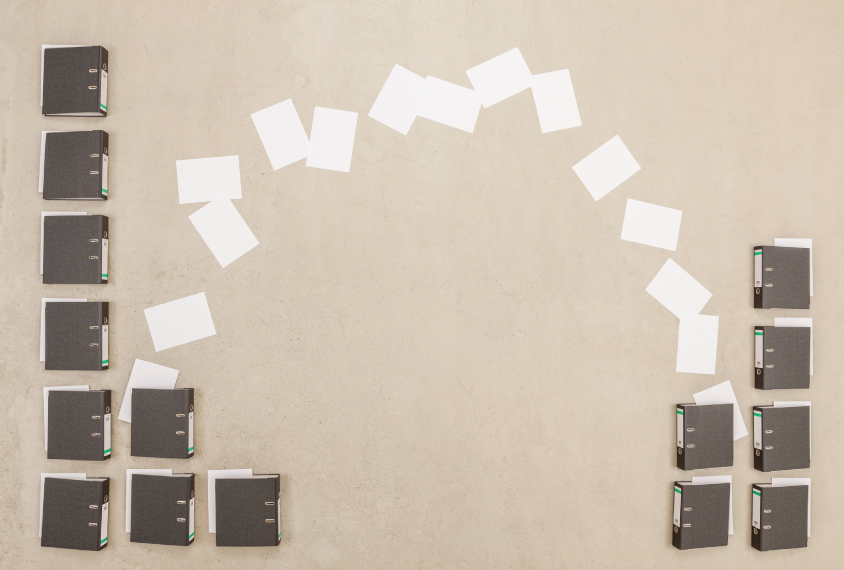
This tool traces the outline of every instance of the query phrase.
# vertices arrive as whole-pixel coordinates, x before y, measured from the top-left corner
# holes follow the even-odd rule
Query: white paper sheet
[[[242,198],[242,193],[238,155],[228,156],[182,160],[177,160],[176,164],[179,200],[180,204],[207,202],[220,198],[237,199]]]
[[[530,88],[531,84],[531,73],[519,49],[516,48],[465,71],[484,108],[488,108],[494,104]]]
[[[276,170],[308,157],[309,143],[308,138],[291,98],[280,103],[253,113],[251,117],[273,168]]]
[[[310,148],[307,160],[306,166],[349,173],[352,158],[356,127],[357,113],[315,106],[310,138]]]
[[[676,316],[681,319],[684,315],[698,315],[710,298],[712,294],[675,262],[669,258],[645,290]]]
[[[811,459],[811,440],[812,442],[811,433],[811,401],[774,401],[773,404],[774,407],[809,407],[810,435],[810,461]]]
[[[59,48],[82,47],[88,47],[84,45],[47,45],[41,44],[41,86],[40,105],[43,106],[43,90],[44,68],[44,50],[50,48]]]
[[[416,113],[425,84],[425,79],[401,66],[396,64],[387,79],[372,107],[368,116],[406,136],[416,117]]]
[[[603,197],[641,169],[640,167],[618,135],[617,135],[575,165],[573,169],[592,196],[596,201]]]
[[[46,343],[45,338],[46,338],[45,329],[45,318],[46,302],[87,302],[87,299],[75,299],[53,298],[41,298],[41,316],[40,339],[40,361],[45,362],[45,347]]]
[[[813,329],[812,318],[775,318],[775,327],[806,327],[810,328],[810,376],[813,376]]]
[[[703,374],[715,374],[717,358],[717,346],[719,317],[707,315],[684,315],[680,320],[679,327],[676,372]]]
[[[41,212],[41,236],[40,259],[40,274],[43,275],[43,268],[44,246],[44,220],[45,216],[53,216],[58,215],[67,216],[76,215],[83,216],[88,214],[85,212]]]
[[[791,247],[806,248],[810,249],[810,296],[813,296],[813,262],[812,239],[804,238],[775,238],[774,245],[778,247]]]
[[[733,501],[732,482],[732,475],[719,475],[717,476],[706,476],[692,477],[692,483],[696,485],[701,484],[711,484],[730,483],[729,514],[729,526],[728,535],[734,535],[733,520],[733,509],[732,505]]]
[[[136,358],[126,387],[118,418],[120,420],[131,423],[132,401],[132,388],[153,389],[174,389],[178,374],[178,370],[141,360]]]
[[[748,435],[748,433],[733,389],[729,380],[692,395],[696,404],[700,405],[717,404],[733,404],[733,410],[734,418],[733,423],[734,441],[739,439]]]
[[[159,475],[172,476],[172,469],[126,469],[126,488],[125,511],[125,532],[131,532],[132,480],[132,476],[135,474],[152,475]]]
[[[683,211],[648,203],[628,198],[621,235],[622,240],[648,245],[669,250],[676,251]]]
[[[39,185],[38,192],[43,194],[44,170],[45,163],[46,141],[46,134],[56,132],[64,132],[62,131],[42,131],[41,140],[40,160],[39,171]]]
[[[89,391],[89,385],[75,385],[73,386],[67,386],[45,387],[43,389],[44,417],[45,452],[48,451],[48,409],[49,411],[48,400],[50,391]]]
[[[216,333],[205,294],[204,292],[145,309],[144,312],[156,352],[215,335]]]
[[[811,478],[772,478],[772,486],[776,487],[785,486],[797,486],[806,485],[809,487],[808,492],[807,525],[807,537],[811,536],[810,529],[811,531]]]
[[[531,82],[532,92],[536,107],[542,133],[546,133],[581,126],[582,124],[569,71],[568,69],[533,75]]]
[[[480,99],[475,91],[431,76],[427,76],[424,88],[417,111],[418,116],[471,133],[474,129],[481,106]]]
[[[192,214],[189,218],[219,263],[224,268],[259,244],[256,238],[231,201],[227,199],[219,199],[210,202]]]
[[[217,479],[226,478],[247,478],[252,477],[252,469],[229,469],[225,470],[208,470],[207,484],[208,500],[208,511],[209,533],[216,533],[216,502],[215,485]]]
[[[39,510],[39,531],[38,536],[42,537],[43,517],[44,489],[44,481],[46,477],[77,480],[85,480],[87,477],[86,473],[41,473],[40,507]]]

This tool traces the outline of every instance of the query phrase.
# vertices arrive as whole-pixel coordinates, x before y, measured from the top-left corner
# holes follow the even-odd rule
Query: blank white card
[[[203,292],[149,308],[144,311],[156,352],[215,335],[216,333],[204,291]]]

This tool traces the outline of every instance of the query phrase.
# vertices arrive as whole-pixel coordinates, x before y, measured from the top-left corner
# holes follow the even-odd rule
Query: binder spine
[[[101,191],[102,199],[108,199],[108,155],[109,135],[105,131],[101,131],[101,146],[99,154],[100,154]]]
[[[764,327],[755,327],[754,332],[755,364],[755,389],[765,389],[764,358]]]
[[[280,475],[278,475],[275,480],[275,485],[276,507],[276,530],[277,534],[276,541],[276,546],[280,544],[281,534],[281,528],[280,505]]]
[[[678,406],[676,410],[677,428],[677,468],[685,470],[686,458],[686,454],[684,448],[684,433],[685,429],[684,420],[684,408]]]
[[[104,390],[103,423],[103,459],[109,459],[111,455],[111,390]]]
[[[754,469],[765,472],[764,468],[765,464],[764,460],[765,456],[764,443],[764,436],[762,418],[762,410],[757,408],[753,408],[754,428]]]
[[[108,283],[108,216],[101,216],[101,226],[100,241],[101,245],[100,249],[101,269],[101,283]]]
[[[105,117],[107,114],[107,87],[108,65],[108,53],[106,49],[100,46],[100,59],[99,90],[99,95],[98,104],[100,113]]]
[[[763,296],[764,288],[762,281],[763,255],[762,247],[754,247],[754,308],[764,308],[764,300]]]
[[[758,550],[763,550],[762,545],[761,490],[760,488],[754,485],[752,488],[752,522],[751,545],[754,548]]]
[[[189,503],[188,526],[186,541],[186,545],[192,544],[194,540],[195,530],[195,475],[191,475],[189,478],[188,488],[189,486]]]
[[[109,479],[107,478],[102,483],[101,507],[99,510],[99,521],[98,526],[100,530],[99,539],[97,550],[103,550],[108,544],[108,518],[109,496]]]
[[[109,316],[108,302],[99,303],[101,308],[100,331],[100,346],[101,368],[104,370],[109,368],[108,349],[108,314]]]
[[[194,455],[194,389],[188,389],[188,404],[187,408],[188,424],[187,453],[188,458]]]

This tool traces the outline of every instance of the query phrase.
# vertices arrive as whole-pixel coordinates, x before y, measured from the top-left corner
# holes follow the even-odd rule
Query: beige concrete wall
[[[502,568],[751,568],[840,568],[842,530],[842,332],[842,61],[844,8],[838,2],[505,2],[429,1],[291,2],[50,2],[6,0],[0,9],[0,458],[0,568]],[[776,394],[777,399],[814,400],[813,535],[807,550],[762,554],[750,549],[750,483],[770,480],[752,469],[750,437],[736,443],[734,476],[736,532],[727,548],[681,553],[670,546],[672,481],[687,478],[674,467],[674,405],[716,382],[732,379],[748,426],[752,407],[775,397],[753,389],[751,328],[786,313],[753,311],[751,249],[778,236],[815,239],[815,374],[811,392]],[[43,450],[42,386],[84,383],[111,390],[119,403],[135,357],[180,369],[179,385],[197,388],[196,457],[188,462],[129,458],[129,425],[115,421],[112,459],[104,464],[48,461]],[[529,91],[482,111],[473,135],[418,119],[406,138],[365,116],[394,63],[469,87],[465,70],[518,45],[534,73],[570,68],[584,126],[542,136]],[[239,154],[244,198],[235,203],[262,245],[222,270],[187,219],[198,205],[178,205],[174,160]],[[276,549],[218,549],[207,532],[206,469],[241,467],[284,474],[283,543]],[[360,112],[351,174],[292,166],[273,172],[248,115],[291,96],[308,131],[315,105]],[[39,472],[74,470],[113,478],[109,547],[99,554],[40,548],[37,536]],[[126,467],[167,467],[198,473],[197,541],[187,549],[133,545],[123,530]],[[46,372],[38,361],[39,301],[41,297],[83,297],[111,301],[110,371],[98,374]],[[105,286],[42,286],[38,271],[40,210],[83,210],[110,215],[110,283]],[[112,135],[108,203],[44,203],[37,193],[40,130],[104,128]],[[103,44],[110,52],[108,119],[44,118],[38,105],[40,43]],[[721,316],[716,376],[674,373],[678,322],[643,290],[669,255],[714,294],[703,312]],[[142,309],[201,291],[208,297],[218,336],[155,354]],[[678,252],[672,253],[619,240],[627,197],[684,210]],[[643,169],[596,204],[570,167],[618,133]]]

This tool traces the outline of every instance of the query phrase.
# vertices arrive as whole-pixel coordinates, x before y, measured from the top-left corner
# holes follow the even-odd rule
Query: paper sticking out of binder
[[[674,482],[674,498],[672,543],[674,547],[682,550],[721,546],[726,546],[731,529],[731,482],[706,483],[683,481]]]
[[[107,95],[108,61],[108,51],[101,46],[70,46],[42,45],[41,105],[43,115],[84,116],[106,116],[108,108]]]
[[[764,390],[777,389],[808,389],[810,385],[811,361],[811,337],[812,331],[810,327],[793,327],[755,326],[754,333],[755,388]]]
[[[811,402],[775,402],[770,406],[754,406],[753,411],[754,429],[754,469],[765,472],[810,468],[811,460]]]
[[[46,434],[45,440],[48,459],[102,461],[111,458],[111,390],[80,390],[76,387],[61,388],[44,390],[46,414],[45,418]]]
[[[131,455],[137,457],[178,458],[186,459],[194,456],[194,388],[168,389],[150,389],[134,388],[132,392],[131,435]]]
[[[42,473],[41,542],[41,547],[49,547],[82,550],[97,551],[104,549],[108,544],[109,478],[90,478],[82,474],[58,474]]]
[[[43,131],[39,179],[39,190],[44,200],[106,200],[108,196],[108,158],[109,136],[107,132],[100,130],[67,132],[57,131]]]
[[[677,424],[677,468],[685,470],[692,470],[733,466],[733,404],[698,405],[694,404],[678,404],[676,408]]]
[[[276,474],[240,476],[224,471],[209,471],[209,519],[214,516],[214,526],[208,530],[216,533],[216,546],[277,546],[281,540],[280,476]],[[213,506],[210,499],[213,490],[214,497]]]
[[[173,473],[169,470],[127,470],[127,524],[126,531],[130,533],[130,542],[180,546],[188,546],[193,543],[195,534],[195,475],[191,473]]]
[[[807,547],[810,534],[810,498],[811,492],[810,479],[780,479],[774,478],[771,483],[761,483],[752,485],[752,523],[751,546],[761,551],[801,548]]]
[[[756,246],[753,251],[754,263],[754,309],[809,309],[811,293],[811,249],[800,247]]]
[[[44,284],[106,284],[108,280],[108,246],[109,240],[108,217],[100,215],[77,215],[42,215],[42,279]]]
[[[108,357],[109,302],[63,302],[45,301],[44,308],[45,370],[106,370],[109,364]]]

